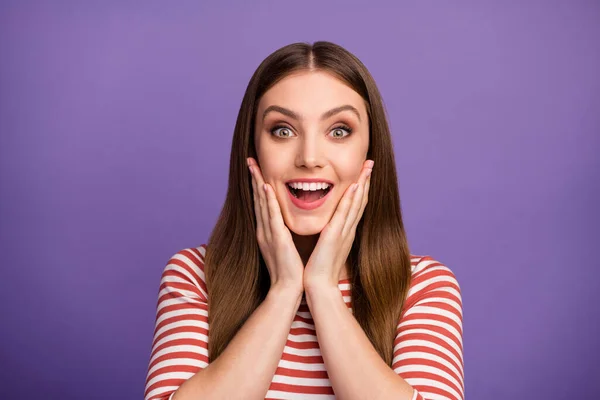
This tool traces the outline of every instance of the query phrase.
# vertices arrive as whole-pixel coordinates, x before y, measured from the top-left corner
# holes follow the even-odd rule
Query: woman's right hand
[[[279,205],[272,186],[264,182],[260,168],[254,158],[247,158],[248,164],[252,178],[255,214],[257,222],[257,241],[270,275],[271,283],[271,289],[276,288],[303,292],[303,281],[304,265],[294,243],[289,229],[285,226]]]

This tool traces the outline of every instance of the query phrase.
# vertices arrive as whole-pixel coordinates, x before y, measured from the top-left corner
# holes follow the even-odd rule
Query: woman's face
[[[369,122],[365,103],[361,96],[348,86],[333,76],[321,71],[294,73],[284,78],[266,92],[260,100],[256,117],[255,132],[255,142],[258,160],[265,182],[269,183],[274,189],[286,226],[297,235],[312,235],[320,233],[332,217],[341,198],[348,187],[358,180],[369,146]],[[328,189],[310,193],[299,189],[291,190],[287,187],[290,181],[301,181],[314,178],[318,182],[331,183]],[[321,200],[312,201],[327,193]]]

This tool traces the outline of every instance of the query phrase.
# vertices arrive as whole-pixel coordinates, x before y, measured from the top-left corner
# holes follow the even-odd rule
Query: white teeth
[[[294,189],[298,190],[311,191],[322,190],[326,189],[330,186],[328,183],[322,182],[314,183],[316,182],[310,183],[303,183],[295,182],[293,183],[288,183],[289,186]]]

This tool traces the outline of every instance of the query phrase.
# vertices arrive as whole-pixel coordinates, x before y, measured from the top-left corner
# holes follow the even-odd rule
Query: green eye
[[[291,130],[290,128],[286,126],[279,125],[274,127],[270,130],[270,132],[271,134],[277,137],[281,138],[285,138],[290,137],[289,134],[291,134]],[[278,135],[274,133],[279,130],[281,129],[284,133],[286,131],[289,133],[286,135]]]
[[[342,139],[348,136],[352,133],[352,128],[349,127],[345,125],[341,125],[336,127],[331,131],[334,132],[334,133],[333,137],[337,139]],[[334,134],[337,132],[342,132],[345,131],[347,132],[347,135],[343,136],[338,135]]]
[[[270,133],[274,136],[280,138],[287,138],[292,136],[292,131],[289,127],[281,125],[277,125],[270,130]],[[348,136],[352,133],[353,129],[346,125],[340,125],[332,129],[333,137],[336,139],[342,139]],[[279,131],[279,134],[275,133]],[[344,135],[344,131],[347,133]]]

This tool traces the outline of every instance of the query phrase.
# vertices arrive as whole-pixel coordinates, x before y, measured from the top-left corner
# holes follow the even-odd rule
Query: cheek
[[[259,162],[259,165],[265,181],[271,184],[278,183],[277,181],[281,179],[290,168],[290,164],[287,158],[280,156],[273,156],[273,154],[279,154],[274,151],[268,155],[264,157],[263,156]]]
[[[265,182],[271,184],[271,186],[274,186],[274,181],[276,180],[277,174],[277,169],[272,166],[272,165],[262,163],[264,164],[259,164],[261,170],[262,176]]]
[[[337,163],[338,176],[342,183],[352,183],[358,180],[361,172],[364,161],[361,157],[362,156],[354,155],[351,157],[353,158],[347,157]]]

